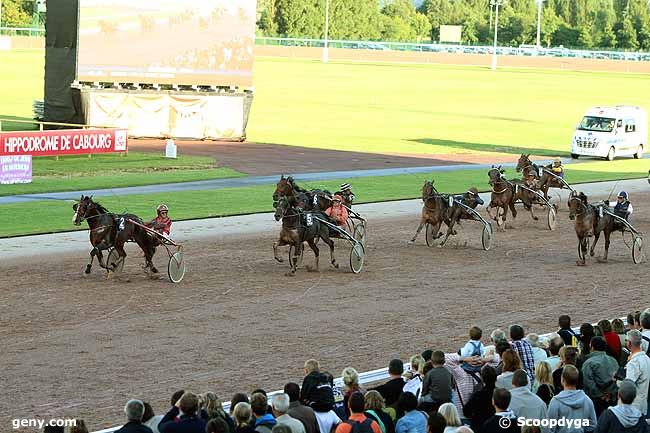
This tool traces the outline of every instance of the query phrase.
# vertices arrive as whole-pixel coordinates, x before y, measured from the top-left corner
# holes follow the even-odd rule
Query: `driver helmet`
[[[623,198],[624,200],[628,200],[628,195],[626,191],[621,191],[620,193],[619,191],[618,198]]]
[[[168,207],[164,204],[160,204],[157,208],[156,210],[159,215],[162,212],[167,212],[169,211]]]
[[[352,190],[351,189],[351,185],[348,183],[344,183],[340,185],[340,190],[343,192]]]
[[[558,157],[559,158],[555,158],[553,162],[555,166],[556,165],[561,165],[562,162],[560,158]]]

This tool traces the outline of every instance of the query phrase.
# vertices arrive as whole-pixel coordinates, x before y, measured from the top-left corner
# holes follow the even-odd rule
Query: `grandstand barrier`
[[[369,385],[389,379],[388,369],[387,367],[366,372],[359,373],[359,385]],[[123,426],[117,426],[93,432],[94,433],[113,433]],[[342,377],[334,378],[334,386],[343,389],[343,381]],[[283,390],[279,390],[268,393],[268,400],[270,405],[272,397],[283,392]],[[539,339],[542,341],[547,341],[552,333],[545,334],[539,335]],[[223,402],[223,407],[226,412],[230,414],[230,401],[226,402]],[[410,368],[410,363],[404,363],[404,369],[406,370]],[[622,317],[624,324],[627,325],[626,317]],[[574,327],[573,330],[578,333],[579,327]]]

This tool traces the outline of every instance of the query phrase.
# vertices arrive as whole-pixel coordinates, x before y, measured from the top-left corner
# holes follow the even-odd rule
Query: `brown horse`
[[[446,222],[448,229],[444,239],[441,243],[441,246],[444,246],[450,236],[456,234],[454,227],[456,224],[460,224],[460,219],[465,219],[474,220],[474,217],[465,210],[459,206],[455,205],[448,211],[448,218]],[[473,209],[474,209],[479,205],[483,205],[484,201],[480,197],[477,188],[472,187],[462,195],[460,201],[465,205]]]
[[[595,247],[597,243],[601,232],[604,232],[605,242],[605,250],[603,258],[598,260],[602,262],[607,262],[608,258],[608,251],[610,243],[610,237],[615,228],[615,222],[612,216],[603,212],[601,217],[601,212],[599,208],[604,205],[595,205],[588,203],[588,199],[585,193],[573,191],[568,199],[569,217],[571,220],[575,220],[575,230],[578,238],[579,250],[579,260],[575,263],[579,266],[585,266],[586,262],[586,256],[589,242],[589,238],[594,237],[594,241],[589,251],[590,256],[595,256]]]
[[[519,158],[517,163],[516,170],[518,173],[522,173],[524,180],[529,180],[529,179],[537,181],[540,179],[539,174],[539,168],[537,164],[533,163],[530,159],[530,154],[521,154]]]
[[[142,250],[145,256],[145,270],[149,270],[153,273],[159,273],[152,261],[157,241],[141,227],[130,222],[134,221],[143,225],[142,220],[136,216],[131,214],[117,215],[111,213],[98,203],[93,201],[91,196],[82,196],[80,201],[73,205],[74,214],[72,220],[73,224],[79,226],[84,220],[88,223],[90,230],[90,242],[93,247],[90,253],[91,260],[87,265],[85,273],[90,274],[95,255],[97,255],[100,266],[110,272],[118,268],[124,261],[127,255],[124,249],[124,244],[128,241],[135,241]],[[114,246],[119,256],[119,260],[110,267],[104,262],[102,251]]]
[[[548,200],[548,192],[549,188],[564,188],[566,185],[556,176],[550,172],[552,165],[552,163],[542,167],[542,173],[540,178],[540,167],[529,159],[530,154],[522,154],[518,161],[517,168],[517,172],[523,171],[525,179],[529,175],[533,176],[537,181],[537,187],[543,193],[545,198]]]
[[[440,230],[442,223],[448,220],[449,208],[448,200],[441,194],[439,194],[433,185],[434,181],[425,180],[422,190],[422,199],[424,204],[422,210],[420,223],[410,243],[414,243],[422,229],[427,223],[433,227],[434,239],[440,238],[443,234]]]
[[[494,167],[488,171],[489,183],[492,187],[491,201],[487,208],[489,216],[496,221],[498,226],[504,229],[507,215],[508,207],[513,215],[513,219],[517,217],[517,212],[515,208],[515,203],[519,201],[523,204],[524,208],[529,211],[532,219],[536,221],[539,219],[534,213],[533,205],[538,203],[538,196],[534,193],[535,189],[534,180],[530,179],[524,180],[519,179],[507,180],[504,175],[505,170],[500,167]],[[497,210],[495,215],[490,211],[495,208]]]
[[[319,272],[319,249],[315,243],[318,238],[322,239],[330,248],[331,263],[335,268],[339,267],[334,256],[334,242],[330,239],[328,226],[320,222],[315,215],[310,212],[305,212],[301,209],[291,204],[290,200],[285,196],[281,196],[276,203],[274,218],[278,221],[282,220],[282,228],[280,234],[279,240],[273,243],[274,257],[280,264],[284,260],[278,256],[278,246],[283,246],[290,245],[294,247],[294,255],[291,264],[291,269],[287,276],[294,276],[296,272],[299,258],[302,254],[303,246],[305,241],[309,244],[315,255],[315,263],[314,268],[307,267],[309,271]]]
[[[283,174],[276,185],[276,189],[273,194],[273,200],[275,204],[281,196],[288,197],[292,205],[297,205],[302,202],[301,208],[311,211],[324,211],[332,206],[332,195],[326,190],[314,189],[310,190],[306,190],[298,186],[292,176],[285,177]]]

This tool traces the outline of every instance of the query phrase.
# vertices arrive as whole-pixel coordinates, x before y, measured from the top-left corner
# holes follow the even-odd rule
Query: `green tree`
[[[285,37],[298,38],[317,38],[322,36],[324,26],[322,23],[324,19],[319,10],[318,4],[312,0],[297,1],[293,0],[277,0],[275,7],[275,21],[277,28],[277,33]]]
[[[421,42],[426,39],[431,42],[431,24],[426,16],[426,15],[416,12],[413,16],[411,20],[411,26],[415,34],[417,42]]]
[[[3,26],[14,27],[29,27],[32,23],[32,13],[33,3],[26,3],[20,0],[2,0],[2,20],[0,24]]]
[[[639,45],[637,38],[637,33],[631,20],[629,17],[623,19],[622,24],[620,28],[617,33],[618,47],[626,49],[638,49]]]
[[[594,47],[594,42],[592,38],[592,34],[590,28],[585,25],[580,28],[578,37],[577,42],[577,46],[589,49]]]
[[[599,46],[603,48],[613,48],[617,46],[617,40],[616,35],[612,27],[613,26],[609,26],[602,30],[601,36],[599,42]]]

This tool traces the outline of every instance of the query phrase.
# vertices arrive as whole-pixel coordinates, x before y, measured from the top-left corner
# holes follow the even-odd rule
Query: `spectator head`
[[[238,403],[242,402],[246,403],[250,403],[247,395],[243,393],[237,393],[235,394],[234,394],[231,400],[230,407],[231,413],[233,413],[234,409]]]
[[[179,408],[184,414],[188,415],[192,415],[196,414],[199,408],[199,402],[198,398],[195,394],[191,393],[185,393],[181,398],[179,402]]]
[[[446,427],[446,421],[444,417],[440,414],[436,412],[435,413],[431,413],[428,419],[427,424],[427,433],[443,433]]]
[[[247,402],[242,401],[236,404],[232,412],[232,413],[236,426],[243,427],[248,426],[252,416],[252,412],[251,405]]]
[[[359,375],[356,369],[350,367],[346,367],[342,372],[342,379],[344,384],[346,388],[350,389],[354,389],[358,388],[359,384]]]
[[[593,337],[591,340],[590,347],[592,351],[606,351],[607,348],[607,344],[605,340],[601,337]]]
[[[251,395],[258,393],[260,393],[267,397],[267,394],[265,390],[263,389],[256,389],[251,392]]]
[[[469,332],[469,336],[471,340],[480,340],[482,337],[482,329],[476,326],[474,326],[470,328]]]
[[[404,370],[403,362],[399,359],[392,359],[389,363],[388,370],[389,374],[393,375],[397,375],[401,376],[403,374]]]
[[[322,374],[323,378],[331,385],[333,386],[334,384],[334,378],[332,374],[326,371],[323,371]]]
[[[216,393],[212,392],[208,392],[201,396],[201,400],[203,403],[203,407],[207,414],[209,419],[215,418],[221,416],[224,412],[221,402]]]
[[[637,389],[636,384],[632,381],[627,379],[620,382],[619,385],[618,396],[620,403],[629,405],[633,402],[637,395]]]
[[[528,377],[527,373],[523,370],[521,369],[517,369],[513,374],[512,379],[512,383],[513,387],[523,387],[528,385]]]
[[[422,371],[423,376],[427,376],[426,375],[431,369],[433,369],[433,364],[431,360],[428,360],[424,365]]]
[[[503,367],[502,372],[513,372],[521,368],[521,360],[517,352],[513,351],[512,349],[508,349],[502,354]]]
[[[560,350],[559,355],[564,366],[568,364],[576,366],[578,356],[578,352],[577,348],[570,346],[563,346]]]
[[[499,340],[496,344],[495,349],[496,353],[501,356],[503,355],[505,351],[511,349],[511,345],[505,340]]]
[[[619,335],[623,335],[625,332],[625,327],[624,322],[619,318],[617,318],[612,321],[612,331]]]
[[[175,392],[174,392],[171,397],[171,406],[175,406],[178,401],[183,395],[186,392],[183,390],[179,390]]]
[[[458,411],[453,403],[444,403],[439,407],[438,412],[440,414],[445,418],[447,428],[448,427],[458,427],[462,425],[460,419]]]
[[[397,407],[404,413],[413,411],[413,410],[417,409],[418,403],[418,399],[413,393],[409,392],[403,392],[399,397],[397,404]]]
[[[445,363],[445,355],[443,351],[437,350],[433,352],[431,360],[433,366],[443,366]]]
[[[580,341],[582,345],[583,349],[589,350],[590,346],[590,342],[594,335],[594,327],[589,323],[583,323],[580,327]]]
[[[305,362],[304,367],[304,371],[306,375],[313,372],[319,372],[320,368],[319,362],[314,359],[310,359]]]
[[[225,420],[221,417],[217,417],[209,420],[207,423],[205,431],[207,433],[229,433],[229,427]]]
[[[142,419],[142,422],[145,423],[155,416],[155,415],[154,411],[151,405],[147,402],[143,402],[144,407],[144,411]]]
[[[492,402],[497,412],[501,412],[507,410],[510,404],[511,399],[511,395],[509,391],[503,388],[495,388],[493,393]]]
[[[526,339],[531,346],[532,347],[540,347],[540,344],[539,337],[537,334],[533,333],[529,333],[526,337]]]
[[[524,330],[522,326],[518,325],[514,325],[510,326],[509,330],[510,338],[514,341],[516,341],[520,340],[524,338]]]
[[[364,398],[365,402],[365,410],[372,410],[377,411],[382,410],[385,406],[385,400],[377,390],[372,390],[367,392],[366,393]]]
[[[639,320],[639,322],[643,329],[650,329],[650,308],[649,308],[640,313]]]
[[[283,393],[281,394],[277,394],[273,396],[272,401],[272,406],[274,414],[276,418],[287,413],[289,409],[290,401],[289,396]]]
[[[71,433],[89,433],[89,431],[86,425],[84,420],[80,419],[75,419],[75,425],[71,427],[70,432]]]
[[[422,374],[422,371],[424,367],[425,362],[424,358],[420,355],[415,355],[410,358],[409,363],[410,361],[410,368],[411,372]]]
[[[124,408],[124,412],[129,422],[141,422],[144,414],[144,403],[140,400],[134,399],[130,399],[126,404]]]
[[[267,413],[268,405],[267,397],[261,393],[255,393],[251,395],[250,403],[253,414],[257,417],[261,417]]]
[[[425,350],[424,350],[421,355],[422,357],[425,361],[426,362],[431,360],[431,355],[432,357],[433,350],[429,349]]]
[[[348,406],[351,413],[363,413],[365,409],[365,400],[363,394],[357,391],[351,394],[348,400]]]
[[[507,337],[504,331],[499,328],[497,328],[490,334],[490,338],[492,342],[496,345],[500,342],[503,341],[507,341]]]
[[[565,389],[569,388],[574,389],[577,387],[579,379],[579,373],[578,369],[572,365],[568,365],[563,368],[562,372],[561,381],[562,384]]]
[[[603,333],[607,332],[611,332],[612,330],[611,322],[608,320],[604,319],[604,320],[599,321],[597,325],[601,330]]]
[[[299,401],[300,387],[298,384],[294,383],[287,383],[284,387],[284,393],[288,395],[290,400],[290,402]]]
[[[551,368],[549,363],[545,361],[540,361],[535,367],[535,378],[537,383],[542,384],[553,384],[553,380],[552,375]]]
[[[629,313],[626,318],[629,329],[634,329],[635,327],[635,314],[633,313]]]
[[[562,329],[567,329],[571,328],[571,321],[570,316],[566,315],[560,315],[558,321],[558,326]]]
[[[291,428],[285,424],[275,424],[271,430],[272,433],[292,433]]]
[[[564,347],[564,343],[562,339],[558,335],[558,338],[552,338],[549,343],[549,348],[548,346],[549,351],[552,356],[557,356],[562,347]]]
[[[627,342],[627,346],[631,351],[635,352],[639,350],[643,340],[641,331],[634,329],[636,330],[630,330],[627,334],[626,338]]]
[[[497,378],[497,374],[495,368],[487,364],[485,364],[481,369],[481,374],[480,372],[482,383],[488,388],[494,388]]]

